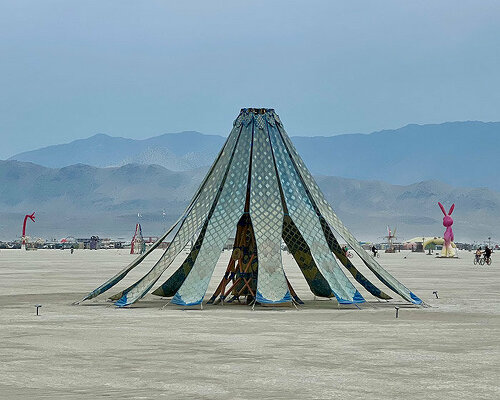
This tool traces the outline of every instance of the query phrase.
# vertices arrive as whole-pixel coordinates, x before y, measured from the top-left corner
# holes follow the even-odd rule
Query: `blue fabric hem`
[[[423,301],[412,292],[410,292],[410,295],[412,299],[414,304],[422,304]]]
[[[126,306],[129,305],[127,299],[127,295],[125,294],[118,300],[114,303],[117,307],[121,308]]]
[[[353,297],[353,302],[356,303],[364,303],[366,301],[363,297],[359,292],[357,289],[356,292],[354,296]]]
[[[177,292],[173,298],[172,297],[171,303],[178,305],[185,306],[193,306],[198,305],[203,302],[203,298],[202,298],[199,300],[194,302],[186,303],[178,293]]]
[[[289,291],[287,291],[285,295],[281,300],[275,301],[270,300],[263,297],[261,293],[258,290],[256,296],[256,301],[260,303],[269,304],[274,304],[290,302],[292,301],[292,298]]]
[[[353,297],[353,300],[347,300],[340,297],[335,293],[334,294],[339,304],[349,304],[362,303],[366,302],[366,301],[359,292],[359,291],[356,290],[356,292]]]

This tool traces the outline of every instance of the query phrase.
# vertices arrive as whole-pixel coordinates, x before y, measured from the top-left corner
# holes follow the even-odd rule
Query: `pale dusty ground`
[[[75,251],[42,250],[30,252],[1,250],[0,258],[0,398],[82,398],[251,399],[500,399],[500,257],[489,267],[473,267],[471,253],[462,252],[460,260],[444,260],[421,254],[399,253],[380,257],[382,264],[433,308],[402,308],[396,320],[394,306],[403,302],[382,303],[367,295],[368,304],[362,305],[360,310],[350,306],[339,307],[332,301],[314,301],[293,261],[285,254],[285,265],[290,280],[306,304],[298,311],[293,308],[258,308],[253,312],[246,306],[215,306],[186,310],[169,306],[161,310],[166,301],[150,295],[131,309],[114,309],[103,297],[81,306],[71,304],[127,264],[133,256],[117,250]],[[229,256],[226,252],[219,263],[209,290],[210,295],[218,282]],[[42,303],[41,316],[35,316],[35,306]],[[134,271],[127,283],[140,275]],[[433,290],[438,290],[440,299],[434,299]],[[147,271],[149,264],[137,272]]]

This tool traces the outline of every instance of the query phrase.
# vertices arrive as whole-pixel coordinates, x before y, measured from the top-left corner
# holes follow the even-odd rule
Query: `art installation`
[[[345,270],[373,296],[382,299],[391,298],[360,272],[345,255],[337,239],[341,237],[383,284],[407,301],[416,304],[423,303],[418,297],[377,263],[361,246],[333,211],[287,135],[277,114],[271,109],[250,108],[241,110],[222,149],[187,208],[177,222],[143,254],[106,282],[88,294],[82,301],[94,298],[112,288],[147,257],[172,233],[173,238],[161,257],[145,275],[126,289],[110,297],[118,307],[131,305],[146,295],[189,242],[195,241],[182,265],[163,283],[152,292],[156,295],[171,298],[170,302],[179,305],[198,305],[202,303],[217,262],[229,238],[235,237],[231,260],[221,281],[208,303],[225,303],[245,299],[247,304],[275,305],[301,302],[284,273],[281,256],[282,239],[297,263],[314,296],[336,299],[339,304],[361,303],[366,301],[346,276]]]
[[[443,246],[443,250],[444,248],[445,242],[444,238],[436,237],[432,237],[434,238],[425,238],[425,242],[424,240],[423,245],[424,250],[426,250],[435,249],[431,246],[439,245],[437,246]],[[452,248],[456,251],[456,247],[455,243],[451,240],[450,244]]]
[[[25,215],[23,224],[22,233],[22,244],[21,248],[24,249],[26,249],[26,244],[27,240],[26,233],[26,224],[28,219],[33,220],[31,221],[35,222],[35,212],[30,215]]]
[[[388,245],[388,247],[385,251],[385,253],[395,253],[396,250],[394,244],[394,240],[397,239],[396,232],[396,228],[397,230],[396,226],[392,232],[389,226],[387,226],[388,235],[384,237],[387,241]]]
[[[443,206],[439,201],[438,204],[442,211],[444,215],[443,220],[443,225],[446,229],[443,237],[444,243],[441,253],[441,257],[455,257],[456,255],[455,249],[452,245],[452,241],[454,240],[454,236],[452,228],[453,222],[451,215],[454,209],[455,205],[453,203],[449,210],[448,214]]]
[[[142,234],[142,230],[141,225],[137,222],[134,235],[131,242],[131,247],[130,254],[142,254],[145,252],[146,248],[146,244]]]

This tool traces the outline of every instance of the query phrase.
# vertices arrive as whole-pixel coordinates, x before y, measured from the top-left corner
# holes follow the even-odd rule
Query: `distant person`
[[[347,245],[343,247],[344,254],[347,258],[349,254],[348,252],[350,250],[348,249]]]
[[[486,261],[490,259],[492,251],[486,244],[484,252],[484,256]]]
[[[72,255],[74,251],[74,247],[72,246],[71,246],[70,252]]]
[[[377,250],[375,246],[372,246],[371,250],[373,254],[373,257],[376,257],[377,255]]]
[[[481,259],[482,251],[480,246],[476,251],[475,254],[476,262],[479,262],[480,257]]]

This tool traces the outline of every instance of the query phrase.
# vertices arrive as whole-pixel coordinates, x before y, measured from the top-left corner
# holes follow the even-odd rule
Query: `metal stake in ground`
[[[36,310],[36,314],[37,316],[41,315],[39,313],[39,308],[43,307],[42,306],[41,304],[37,304],[36,306],[35,304]]]

